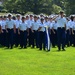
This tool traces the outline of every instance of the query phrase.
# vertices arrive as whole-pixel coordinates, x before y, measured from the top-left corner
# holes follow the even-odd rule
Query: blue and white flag
[[[48,28],[49,30],[48,26],[45,26],[46,32],[46,47],[49,52],[50,50],[50,40],[49,32]]]

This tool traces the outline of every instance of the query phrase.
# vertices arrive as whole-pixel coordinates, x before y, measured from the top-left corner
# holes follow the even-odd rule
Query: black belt
[[[74,31],[75,33],[75,30],[73,30]]]
[[[6,29],[12,30],[14,28],[8,28]]]
[[[18,30],[18,28],[15,29]]]
[[[65,27],[58,27],[58,29],[65,29]]]
[[[35,31],[39,31],[37,30],[32,30]]]
[[[68,31],[69,31],[69,29],[65,30]]]
[[[27,30],[21,30],[19,31],[25,32]]]
[[[1,29],[4,31],[5,31],[5,29]]]
[[[41,32],[46,32],[44,31],[38,31]]]

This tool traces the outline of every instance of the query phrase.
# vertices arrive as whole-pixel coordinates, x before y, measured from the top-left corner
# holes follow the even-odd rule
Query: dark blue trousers
[[[14,33],[14,43],[17,48],[20,42],[20,38],[18,33],[18,29],[16,29],[16,33]]]
[[[54,29],[55,32],[54,37],[54,46],[57,45],[57,30]]]
[[[14,33],[13,29],[6,29],[8,30],[7,37],[7,45],[8,49],[10,46],[12,48],[13,47],[13,43],[14,39],[13,40],[14,34]]]
[[[33,49],[35,45],[38,49],[39,44],[38,40],[39,42],[39,35],[38,31],[33,30],[35,31],[32,33],[32,45]]]
[[[30,28],[29,27],[29,31],[28,42],[28,46],[31,46],[32,44],[32,32]]]
[[[40,50],[44,49],[45,51],[45,45],[46,47],[45,43],[46,44],[45,40],[46,42],[45,35],[47,33],[40,31],[39,34],[39,46]]]
[[[73,43],[73,39],[72,28],[70,28],[70,45],[71,47]]]
[[[74,32],[73,39],[73,45],[75,48],[75,30],[72,32]]]
[[[52,47],[56,47],[54,46],[57,45],[57,31],[55,30],[54,29],[55,33],[55,35],[51,29],[51,39]]]
[[[3,30],[2,37],[1,41],[2,39],[2,45],[5,46],[6,46],[6,30]]]
[[[27,42],[27,31],[20,31],[20,45],[22,49],[23,47],[26,48]]]
[[[58,49],[60,50],[61,49],[61,45],[62,45],[62,49],[64,49],[65,45],[65,40],[66,36],[65,32],[65,28],[58,28],[57,31],[57,38],[58,42],[57,40],[58,44]]]
[[[0,33],[0,45],[2,45],[2,33]]]
[[[66,44],[69,48],[70,45],[69,43],[70,41],[70,34],[69,30],[65,31],[67,32],[66,35]]]

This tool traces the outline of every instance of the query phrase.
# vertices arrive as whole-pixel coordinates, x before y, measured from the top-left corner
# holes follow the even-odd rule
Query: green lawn
[[[25,49],[21,49],[21,50],[17,48],[12,49],[11,51],[11,49],[7,50],[9,49],[0,48],[0,75],[75,75],[75,48],[71,47],[70,48],[66,48],[66,51],[63,51],[57,52],[57,48],[54,49],[53,47],[51,50],[51,52],[39,51],[39,50],[35,48],[36,49],[29,49],[31,48]]]

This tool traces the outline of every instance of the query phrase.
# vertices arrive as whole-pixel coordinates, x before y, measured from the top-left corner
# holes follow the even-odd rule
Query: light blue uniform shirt
[[[70,29],[69,20],[66,24],[66,30],[69,30]]]
[[[2,20],[0,20],[0,26],[2,26]]]
[[[61,18],[62,17],[59,17],[56,19],[57,23],[57,27],[62,27],[60,28],[65,27],[67,21],[65,17]]]
[[[2,29],[5,29],[6,24],[6,20],[2,20]]]
[[[58,23],[54,22],[53,27],[53,29],[57,30],[57,24]]]
[[[16,28],[19,28],[19,26],[21,22],[21,20],[16,20],[15,22]]]
[[[22,21],[19,25],[19,29],[23,31],[27,30],[27,23],[25,22],[23,23]]]
[[[12,20],[7,20],[6,24],[7,28],[12,29],[13,29],[15,24],[13,20],[11,19]]]
[[[74,21],[71,21],[71,19],[68,23],[69,27],[73,29]]]
[[[73,30],[75,30],[75,21],[73,25]]]
[[[52,21],[53,22],[49,22],[49,26],[51,30],[53,27],[54,22]]]
[[[31,28],[33,23],[33,20],[26,20],[26,21],[28,28]]]
[[[38,31],[40,31],[44,32],[45,31],[45,27],[44,23],[42,24],[41,22],[39,26],[42,28]]]
[[[49,27],[49,22],[48,21],[46,22],[45,20],[44,25],[45,26]]]
[[[39,22],[35,21],[37,22],[34,21],[32,25],[32,30],[33,30],[37,31],[39,28]]]

